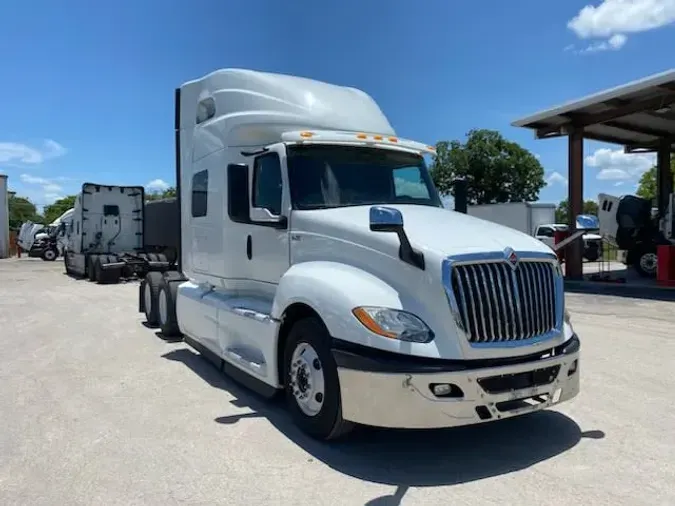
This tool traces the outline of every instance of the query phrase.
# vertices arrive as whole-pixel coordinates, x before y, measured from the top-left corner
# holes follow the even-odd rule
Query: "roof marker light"
[[[367,135],[363,133],[360,133],[355,136],[359,139],[367,139]]]
[[[374,139],[379,141],[383,140],[383,136],[381,135],[374,135],[373,137]]]
[[[389,137],[388,140],[393,143],[397,143],[398,141],[399,140],[395,137]]]
[[[314,134],[311,132],[305,131],[300,133],[300,136],[304,138],[311,138]]]

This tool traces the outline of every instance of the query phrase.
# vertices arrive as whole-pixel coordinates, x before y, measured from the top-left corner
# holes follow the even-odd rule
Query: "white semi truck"
[[[604,239],[624,253],[623,258],[626,265],[635,269],[641,277],[652,278],[657,277],[657,250],[659,245],[675,245],[675,193],[669,196],[669,204],[662,217],[658,215],[658,209],[653,209],[651,200],[632,195],[617,196],[601,193],[598,197],[599,209],[598,213],[600,232]]]
[[[126,278],[139,274],[144,277],[149,270],[167,270],[173,265],[163,253],[148,252],[145,246],[146,226],[144,198],[144,188],[139,186],[115,186],[84,182],[81,192],[77,195],[67,234],[64,262],[66,273],[75,276],[86,276],[89,280],[104,284],[117,283],[122,277]],[[161,224],[170,227],[172,223]]]
[[[530,235],[443,208],[422,156],[435,152],[429,145],[399,138],[378,105],[363,91],[297,77],[228,68],[186,83],[175,91],[176,172],[181,236],[178,270],[148,275],[139,288],[139,310],[167,336],[178,336],[227,373],[267,397],[284,390],[291,416],[304,431],[321,440],[342,435],[355,424],[404,428],[438,428],[480,423],[530,413],[573,398],[579,391],[579,341],[565,312],[562,271],[551,249]]]

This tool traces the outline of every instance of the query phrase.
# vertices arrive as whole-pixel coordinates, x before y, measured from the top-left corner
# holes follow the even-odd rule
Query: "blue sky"
[[[121,0],[114,2],[28,0],[24,3],[6,2],[1,11],[0,47],[3,55],[0,94],[0,171],[8,174],[11,188],[41,206],[77,190],[83,181],[149,185],[150,189],[173,183],[173,89],[181,83],[222,67],[239,67],[295,74],[364,89],[381,105],[399,135],[428,143],[461,138],[472,128],[495,128],[536,154],[545,168],[549,185],[541,192],[540,201],[556,202],[566,195],[567,148],[564,139],[534,141],[532,132],[508,126],[515,119],[600,90],[668,69],[667,47],[675,47],[675,0],[572,0],[545,2],[540,0],[379,2],[372,0],[317,1]],[[623,155],[620,147],[586,142],[585,197],[594,199],[599,191],[631,192],[640,174],[653,163],[649,155]]]

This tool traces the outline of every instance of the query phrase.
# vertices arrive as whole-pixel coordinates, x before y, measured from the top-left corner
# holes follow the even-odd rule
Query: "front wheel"
[[[284,384],[287,403],[294,422],[305,432],[316,439],[325,440],[335,439],[349,432],[354,425],[342,419],[340,384],[336,365],[330,349],[330,335],[320,319],[311,317],[296,322],[290,331],[284,351]]]
[[[636,256],[635,268],[640,276],[647,278],[655,278],[657,274],[657,256],[656,252],[649,249],[640,251]]]
[[[58,256],[58,252],[56,249],[50,248],[46,248],[43,252],[41,256],[44,261],[48,261],[51,262],[56,260]]]

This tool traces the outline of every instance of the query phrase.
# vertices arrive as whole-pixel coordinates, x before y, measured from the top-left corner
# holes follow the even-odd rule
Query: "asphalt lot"
[[[65,277],[61,262],[50,264],[34,259],[0,261],[0,505],[11,505],[272,504],[315,505],[560,505],[675,505],[675,382],[671,367],[675,356],[675,312],[673,303],[577,294],[568,294],[568,307],[582,342],[582,394],[559,409],[477,427],[438,431],[399,431],[362,429],[347,441],[327,446],[304,438],[291,424],[279,402],[264,402],[231,382],[182,343],[167,343],[143,326],[137,308],[137,283],[102,286]]]

